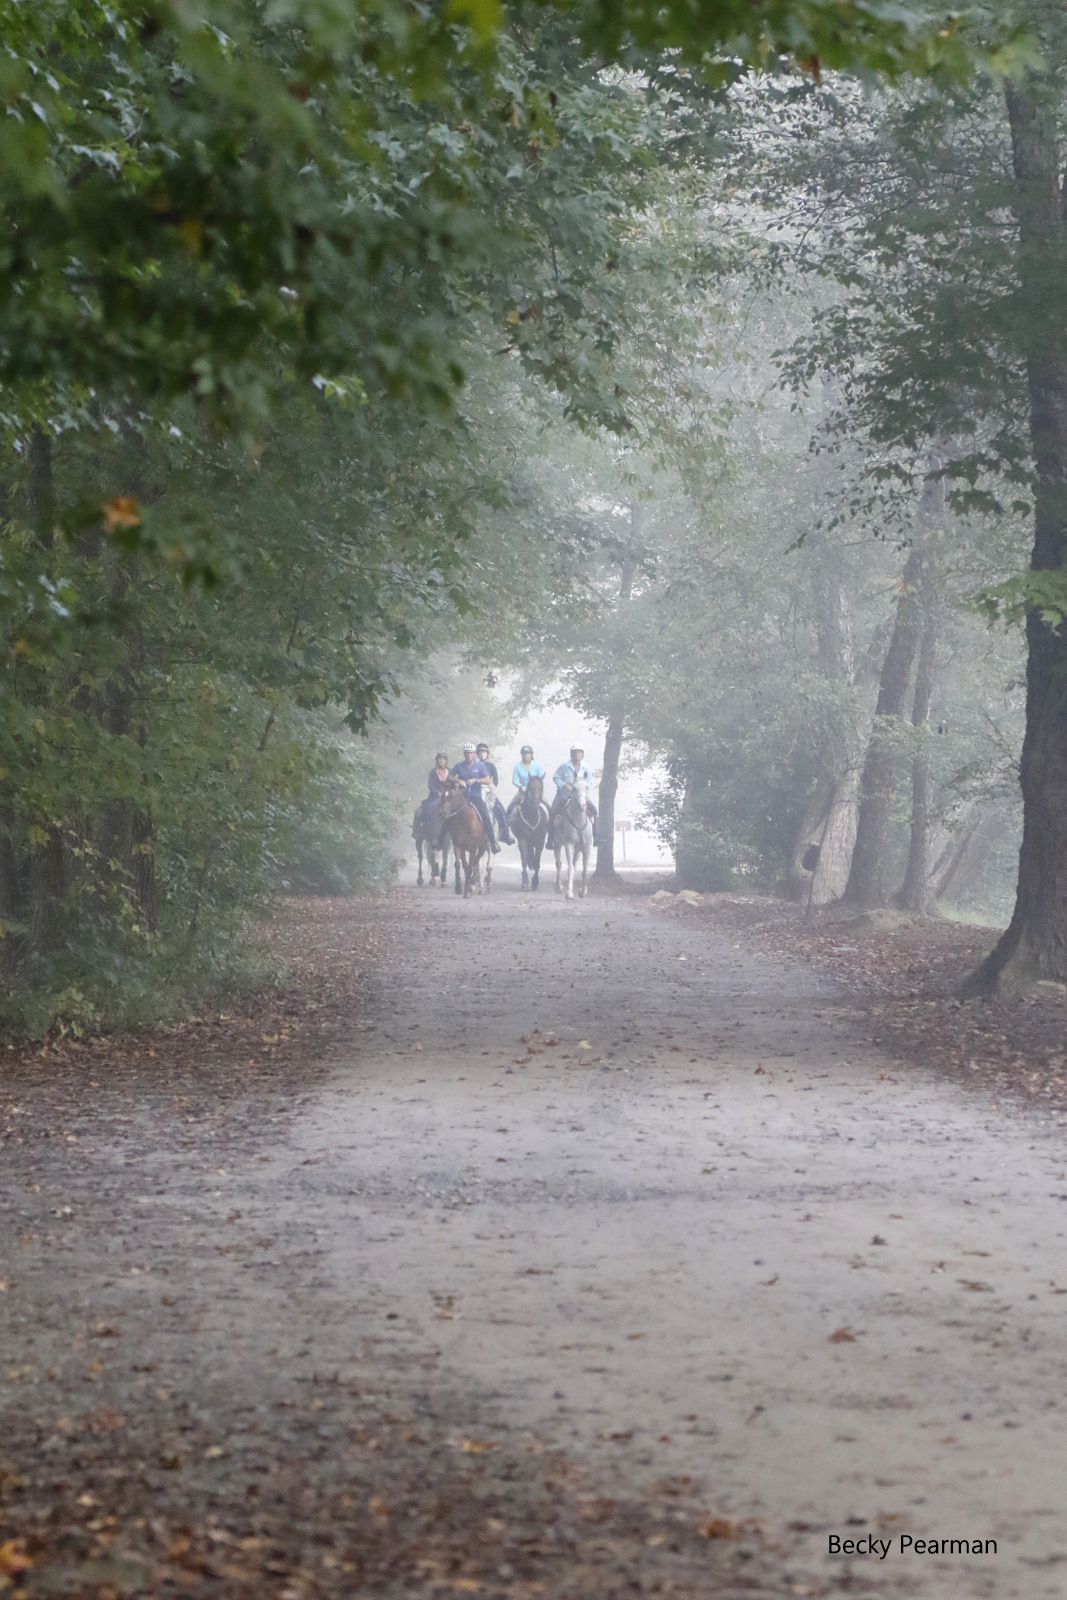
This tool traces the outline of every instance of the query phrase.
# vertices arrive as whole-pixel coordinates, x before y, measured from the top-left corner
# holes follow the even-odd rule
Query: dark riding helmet
[[[483,751],[488,754],[490,746],[484,741],[478,743],[475,753],[480,755]]]
[[[446,751],[437,751],[434,758],[435,762],[444,759],[447,763],[448,755]]]
[[[528,755],[533,755],[534,751],[532,745],[527,744],[522,746],[519,754],[523,756]]]

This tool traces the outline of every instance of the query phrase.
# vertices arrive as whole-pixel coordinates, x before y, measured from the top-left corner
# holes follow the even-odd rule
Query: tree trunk
[[[837,779],[830,765],[824,762],[802,822],[792,854],[787,882],[787,893],[792,900],[805,900],[809,898],[813,874],[817,872],[829,816],[837,789]],[[813,868],[813,852],[818,852],[818,860]]]
[[[624,732],[622,707],[616,702],[610,712],[604,752],[602,773],[598,791],[598,836],[597,859],[594,877],[601,882],[615,882],[617,878],[614,863],[615,807],[618,787],[620,758]],[[634,560],[627,560],[623,566],[620,579],[620,606],[630,599],[636,568]],[[637,527],[636,507],[631,509],[631,517],[635,532]]]
[[[859,804],[859,770],[855,768],[846,771],[839,781],[824,825],[817,862],[809,890],[809,905],[826,905],[841,899],[847,886],[855,845]]]
[[[855,833],[854,816],[850,819],[857,787],[852,771],[853,755],[847,740],[839,736],[829,740],[821,755],[821,770],[793,850],[786,888],[792,898],[821,906],[839,897],[845,886]],[[816,575],[817,665],[828,682],[853,682],[852,626],[847,593],[833,562],[833,551],[823,552],[822,571]],[[848,849],[841,872],[841,846]]]
[[[1061,570],[1067,550],[1067,320],[1064,303],[1067,275],[1059,148],[1053,111],[1039,103],[1031,84],[1007,87],[1007,107],[1012,143],[1019,242],[1018,270],[1028,323],[1027,371],[1031,438],[1035,469],[1035,534],[1030,570],[1038,572]],[[1011,923],[994,950],[968,982],[962,993],[1018,992],[1037,980],[1067,981],[1067,630],[1044,621],[1036,608],[1029,611],[1026,626],[1028,644],[1026,726],[1020,769],[1023,804],[1023,830],[1016,904]]]
[[[615,804],[617,795],[619,766],[624,731],[621,716],[612,716],[609,722],[605,743],[602,774],[598,794],[598,834],[597,861],[594,876],[598,879],[614,880],[617,876],[614,863]]]
[[[937,676],[937,656],[943,619],[943,607],[936,556],[931,548],[931,533],[944,522],[945,503],[942,452],[932,451],[919,515],[925,543],[920,590],[923,623],[912,709],[912,725],[922,742],[912,757],[912,807],[909,853],[904,880],[894,902],[902,909],[930,916],[937,911],[930,886],[931,840],[933,829],[933,788],[929,747],[926,735]]]
[[[894,627],[880,678],[874,725],[863,769],[855,846],[844,901],[863,910],[886,905],[889,895],[887,882],[890,810],[895,766],[891,736],[902,715],[913,662],[919,641],[921,618],[917,585],[921,575],[923,555],[917,546],[910,553],[902,577]]]

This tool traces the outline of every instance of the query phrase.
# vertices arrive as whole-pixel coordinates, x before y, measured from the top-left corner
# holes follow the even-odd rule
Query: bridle
[[[567,785],[568,789],[567,797],[562,808],[571,826],[580,831],[589,820],[586,810],[584,793],[579,796],[575,784]]]

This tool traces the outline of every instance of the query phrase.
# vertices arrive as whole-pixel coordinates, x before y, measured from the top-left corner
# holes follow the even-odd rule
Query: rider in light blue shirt
[[[584,749],[576,744],[571,747],[569,760],[561,764],[552,775],[557,791],[550,814],[550,844],[552,829],[555,819],[563,804],[565,787],[578,782],[584,783],[587,790],[593,784],[592,775],[588,766],[584,760]],[[597,809],[587,797],[586,808],[592,824],[594,846],[596,841]]]
[[[588,787],[592,785],[592,775],[589,768],[582,758],[584,752],[578,747],[572,750],[570,759],[559,766],[553,774],[553,780],[558,791],[565,785],[569,785],[579,781],[584,781]]]
[[[512,779],[517,791],[509,803],[507,814],[509,823],[523,802],[530,779],[537,778],[544,780],[546,771],[541,764],[534,760],[533,746],[525,745],[521,749],[519,761],[514,764]]]
[[[514,765],[512,780],[515,787],[524,791],[531,777],[539,777],[543,779],[546,775],[545,770],[541,764],[534,760],[532,747],[524,746],[520,755],[520,760]]]

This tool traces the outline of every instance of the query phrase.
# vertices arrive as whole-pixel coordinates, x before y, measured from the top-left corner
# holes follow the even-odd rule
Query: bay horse
[[[537,890],[541,858],[547,838],[549,812],[543,800],[544,779],[537,776],[530,776],[520,805],[511,814],[511,826],[518,845],[522,870],[522,888]]]
[[[592,823],[586,809],[586,786],[583,781],[564,786],[565,799],[555,818],[554,831],[554,850],[556,865],[556,891],[561,893],[563,886],[561,880],[561,855],[566,854],[566,899],[574,899],[574,870],[576,859],[580,854],[582,862],[582,874],[578,892],[580,897],[585,897],[587,890],[588,859],[592,849]]]
[[[447,831],[453,845],[455,873],[455,894],[470,898],[474,884],[482,891],[480,864],[482,856],[486,856],[484,892],[488,894],[491,888],[492,860],[489,843],[484,826],[475,806],[468,800],[463,784],[453,779],[446,788],[443,805]],[[461,884],[461,864],[464,879]]]
[[[448,836],[447,822],[442,813],[439,802],[432,802],[428,797],[417,807],[412,824],[412,835],[418,851],[418,867],[417,886],[424,886],[423,865],[424,849],[431,872],[430,886],[445,887],[447,879]]]

